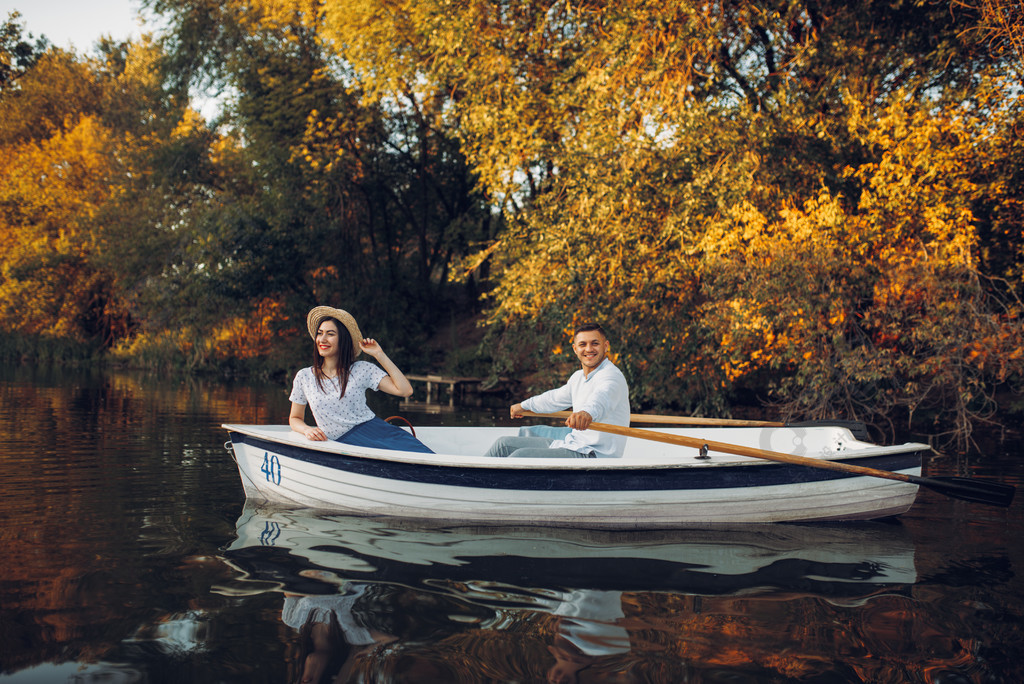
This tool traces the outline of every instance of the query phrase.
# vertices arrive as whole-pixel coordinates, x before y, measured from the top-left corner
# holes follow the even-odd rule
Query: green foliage
[[[564,340],[575,323],[598,318],[612,332],[615,355],[632,383],[634,405],[725,415],[736,402],[764,401],[786,417],[849,417],[969,436],[971,428],[1021,392],[1024,373],[1021,290],[1024,285],[1024,148],[1022,126],[1020,23],[1004,2],[724,2],[477,2],[473,0],[254,0],[148,0],[169,27],[156,44],[104,45],[93,59],[29,44],[13,16],[2,28],[0,232],[0,329],[18,335],[44,334],[107,345],[119,360],[196,370],[214,368],[272,373],[305,352],[302,315],[317,302],[346,307],[400,359],[484,372],[468,355],[493,354],[492,376],[565,371],[575,363]],[[421,344],[444,325],[482,310],[489,334],[478,349],[429,360]],[[208,123],[184,104],[195,87],[224,93],[220,118]]]
[[[488,230],[490,215],[481,195],[473,193],[473,180],[456,144],[437,122],[436,104],[402,97],[386,106],[364,104],[346,69],[328,49],[315,13],[301,3],[219,3],[215,10],[202,2],[158,2],[175,27],[166,39],[172,82],[200,81],[203,76],[234,92],[220,123],[232,127],[219,158],[224,176],[209,190],[216,201],[206,203],[199,256],[209,293],[220,298],[231,316],[246,316],[256,301],[275,300],[285,306],[278,323],[282,332],[301,329],[301,317],[313,303],[329,303],[350,309],[377,336],[400,347],[422,338],[460,302],[463,287],[450,284],[448,270]]]
[[[302,317],[311,305],[324,302],[347,307],[401,360],[476,286],[451,284],[449,269],[489,235],[491,217],[456,143],[438,122],[440,104],[407,99],[388,108],[364,105],[341,64],[326,49],[315,23],[275,6],[170,1],[155,3],[173,27],[158,44],[102,44],[96,57],[84,58],[57,50],[25,56],[18,26],[4,25],[4,49],[19,56],[16,86],[2,91],[0,149],[11,172],[0,182],[4,256],[0,258],[0,329],[94,341],[115,348],[118,361],[187,369],[243,367],[269,373],[302,334]],[[234,95],[213,127],[184,105],[188,88],[196,85],[229,88]]]
[[[40,366],[83,367],[96,367],[104,362],[103,350],[99,346],[87,344],[64,338],[45,335],[29,335],[16,333],[0,333],[0,362],[8,366],[15,366],[21,364],[29,364]]]
[[[1019,389],[1021,380],[1019,184],[1019,87],[999,75],[1015,56],[991,48],[980,8],[929,3],[725,3],[712,9],[698,3],[480,3],[452,0],[380,3],[357,0],[327,0],[326,23],[369,91],[381,98],[408,83],[424,95],[447,93],[449,117],[492,199],[508,212],[507,228],[484,253],[496,276],[489,315],[499,371],[565,363],[564,331],[580,319],[599,318],[609,325],[638,404],[720,413],[739,397],[776,401],[783,414],[844,415],[881,422],[921,416],[924,408],[961,437],[989,414],[997,388]]]
[[[31,67],[35,64],[41,54],[46,51],[48,44],[45,38],[40,38],[31,43],[33,35],[24,36],[22,27],[19,22],[20,14],[12,11],[0,27],[0,92],[12,87],[17,87],[17,80]]]

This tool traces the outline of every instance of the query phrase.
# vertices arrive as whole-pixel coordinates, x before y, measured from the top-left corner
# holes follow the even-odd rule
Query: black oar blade
[[[944,477],[922,477],[913,479],[916,483],[952,497],[968,501],[1003,507],[1007,507],[1011,505],[1016,490],[1014,486],[1001,483],[966,478],[942,476]]]

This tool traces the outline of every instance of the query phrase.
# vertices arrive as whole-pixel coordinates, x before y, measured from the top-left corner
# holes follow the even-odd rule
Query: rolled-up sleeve
[[[629,426],[630,414],[628,386],[622,372],[607,359],[587,377],[581,369],[573,374],[566,385],[522,401],[523,409],[539,413],[549,413],[569,408],[574,412],[586,411],[594,421],[623,426]],[[574,430],[565,438],[549,445],[553,448],[563,447],[586,453],[592,452],[599,457],[622,457],[626,441],[625,437],[592,430]]]
[[[567,384],[561,387],[550,390],[530,398],[521,403],[525,410],[537,413],[548,413],[568,409],[573,407],[572,382],[575,378],[575,374]]]

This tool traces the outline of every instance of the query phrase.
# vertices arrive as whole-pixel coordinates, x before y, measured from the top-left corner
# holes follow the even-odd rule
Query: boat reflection
[[[745,658],[762,658],[767,669],[786,638],[770,626],[783,616],[789,626],[803,622],[800,612],[843,612],[881,597],[897,597],[917,581],[913,541],[902,525],[893,523],[718,526],[676,530],[613,531],[547,527],[461,526],[268,507],[247,502],[237,522],[237,537],[221,554],[237,576],[215,589],[226,596],[283,592],[282,620],[296,634],[292,662],[294,680],[373,681],[459,681],[488,671],[487,681],[678,681],[686,657],[662,662],[664,653],[703,654],[719,673],[730,670],[722,635],[733,629],[747,630]],[[798,655],[785,664],[788,673],[802,670]],[[807,669],[821,666],[816,657],[808,660]]]
[[[508,586],[510,602],[520,603],[546,587],[641,591],[663,591],[715,595],[794,591],[829,597],[846,597],[873,593],[888,586],[912,584],[916,579],[913,539],[899,523],[781,524],[710,526],[674,530],[614,531],[539,526],[464,526],[263,506],[247,501],[236,525],[236,539],[224,550],[224,557],[246,574],[234,590],[245,592],[265,582],[287,591],[308,589],[311,584],[336,584],[354,580],[398,583],[435,590],[453,583],[474,583],[456,591],[475,593],[486,585],[489,599],[501,594],[497,587]]]

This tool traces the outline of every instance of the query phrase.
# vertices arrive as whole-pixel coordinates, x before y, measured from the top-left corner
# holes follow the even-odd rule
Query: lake
[[[900,519],[859,524],[768,525],[653,532],[605,532],[545,527],[485,528],[429,525],[260,507],[246,502],[221,423],[285,423],[288,388],[208,379],[166,380],[135,373],[6,368],[0,374],[0,682],[299,682],[304,669],[336,682],[1022,682],[1024,674],[1024,494],[1008,509],[968,503],[922,489],[914,508]],[[1020,487],[1024,476],[1019,426],[1002,445],[994,440],[978,454],[935,456],[924,474],[995,478]],[[396,401],[375,406],[380,415],[402,414],[414,424],[489,424],[505,420],[507,400],[490,399],[487,406],[401,407]]]

